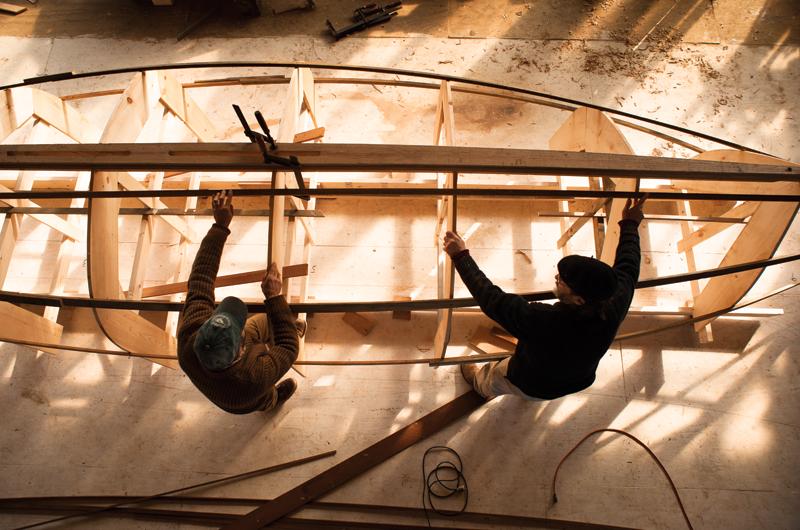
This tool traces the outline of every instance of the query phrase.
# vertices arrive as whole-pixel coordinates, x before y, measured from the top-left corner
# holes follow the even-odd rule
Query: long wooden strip
[[[315,477],[281,495],[265,505],[223,527],[230,530],[256,529],[269,524],[293,512],[307,503],[325,494],[384,461],[421,440],[439,431],[459,419],[469,414],[485,403],[485,399],[474,391],[470,391],[437,409]]]
[[[566,190],[537,187],[526,188],[492,187],[447,189],[443,188],[401,187],[394,188],[378,187],[356,187],[345,186],[334,188],[312,188],[304,190],[303,194],[311,196],[342,197],[417,197],[454,196],[474,198],[484,198],[537,199],[548,200],[570,198],[591,198],[595,197],[632,198],[641,194],[633,191],[611,191],[586,189]],[[100,199],[121,198],[209,196],[215,194],[219,189],[204,188],[197,190],[178,189],[133,191],[121,190],[83,191],[16,191],[12,193],[0,192],[0,200],[13,199],[63,199],[86,198]],[[734,190],[740,183],[723,183],[732,187],[730,192],[663,192],[657,191],[647,192],[650,200],[733,200],[771,202],[800,202],[800,192],[777,190],[773,193],[761,194],[752,194]],[[236,196],[270,196],[277,195],[290,196],[297,193],[297,189],[239,189]]]
[[[372,144],[307,144],[279,143],[273,155],[285,157],[293,155],[298,157],[301,171],[331,172],[353,171],[358,172],[391,171],[561,175],[583,176],[587,175],[695,180],[762,181],[799,181],[800,172],[789,163],[776,159],[777,165],[566,151],[440,146]],[[185,170],[216,171],[233,170],[278,171],[286,169],[276,164],[266,164],[257,146],[249,143],[176,143],[140,144],[122,144],[44,145],[0,145],[0,169],[61,170]]]
[[[262,281],[266,273],[265,269],[243,272],[229,275],[218,276],[215,281],[214,287],[223,287],[258,282]],[[146,298],[184,292],[188,292],[188,282],[178,282],[162,285],[149,287],[142,289],[141,297]],[[308,274],[308,264],[297,264],[283,267],[281,275],[285,278],[290,278],[304,276]]]
[[[494,524],[496,528],[518,526],[529,528],[551,528],[561,530],[637,530],[635,528],[551,518],[474,512],[463,512],[459,514],[460,521],[470,521],[480,524]],[[95,496],[91,497],[36,497],[16,499],[0,499],[0,511],[33,513],[68,514],[99,508],[96,503],[105,503],[115,500],[122,502],[126,497]],[[127,517],[207,526],[224,524],[237,516],[228,512],[211,512],[192,509],[135,508],[117,507],[109,515],[115,517]],[[388,527],[399,530],[459,530],[459,527],[404,524],[347,520],[336,518],[313,518],[302,516],[284,518],[269,527],[275,530],[321,528],[354,529],[359,528],[384,530]],[[333,512],[349,511],[385,514],[387,512],[408,516],[426,517],[423,508],[347,503],[313,502],[308,507],[315,510],[329,510]],[[254,504],[256,499],[232,499],[237,503],[231,503],[226,499],[177,496],[158,500],[185,503],[194,501],[204,504],[239,505]],[[429,512],[429,517],[441,517]]]
[[[84,511],[34,524],[38,526],[62,521],[76,517],[85,517],[95,515],[124,506],[146,502],[182,492],[223,483],[230,482],[267,474],[335,455],[337,451],[333,450],[286,462],[235,475],[188,486],[142,497],[135,497],[122,500],[108,506],[96,507],[89,507]]]
[[[293,303],[289,305],[294,313],[339,313],[357,311],[367,312],[409,310],[413,311],[441,309],[446,307],[459,308],[476,306],[477,302],[472,298],[456,298],[449,300],[430,299],[407,301],[329,302],[303,303]],[[41,306],[76,307],[143,310],[154,311],[182,311],[183,303],[152,301],[132,301],[98,297],[94,298],[54,296],[6,291],[0,291],[0,301]],[[636,289],[649,288],[732,274],[800,260],[800,253],[771,259],[750,262],[724,267],[643,280],[637,282]],[[527,301],[537,301],[553,299],[552,289],[521,294]],[[250,303],[247,310],[251,313],[265,312],[263,304]]]

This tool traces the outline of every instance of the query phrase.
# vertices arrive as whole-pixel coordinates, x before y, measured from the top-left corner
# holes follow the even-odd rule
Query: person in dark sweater
[[[247,307],[243,301],[234,297],[226,297],[215,310],[214,286],[225,241],[230,233],[229,225],[233,217],[232,191],[223,191],[214,195],[212,202],[215,221],[202,241],[192,267],[188,282],[188,294],[184,305],[178,330],[178,359],[181,367],[196,387],[211,401],[220,408],[230,413],[241,414],[272,409],[286,401],[294,392],[297,386],[292,378],[277,383],[291,367],[298,355],[299,343],[295,318],[281,292],[282,286],[280,273],[275,262],[270,265],[261,285],[265,299],[266,315],[260,314],[247,318]]]
[[[634,201],[628,200],[619,223],[621,231],[613,268],[597,259],[575,255],[565,257],[558,264],[554,292],[559,300],[553,305],[526,301],[522,296],[506,293],[487,278],[470,255],[462,238],[453,232],[447,232],[444,239],[444,248],[453,261],[461,278],[485,314],[519,340],[514,355],[502,361],[486,363],[479,368],[474,364],[461,364],[461,370],[465,380],[487,399],[508,393],[535,400],[550,400],[583,390],[594,383],[597,366],[611,344],[630,306],[638,278],[641,261],[638,228],[643,217],[642,208],[645,201],[643,197]]]

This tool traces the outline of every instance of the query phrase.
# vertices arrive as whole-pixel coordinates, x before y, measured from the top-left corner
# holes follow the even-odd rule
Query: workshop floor
[[[0,85],[50,73],[190,61],[256,60],[372,65],[445,73],[524,87],[609,106],[712,134],[800,162],[800,24],[796,0],[684,0],[609,0],[590,2],[458,0],[405,3],[400,15],[386,26],[334,43],[324,36],[324,19],[340,20],[362,1],[318,2],[317,10],[242,21],[224,12],[178,43],[173,38],[185,24],[187,6],[156,8],[109,0],[42,1],[15,17],[0,14]],[[767,318],[727,318],[712,324],[714,341],[703,344],[686,328],[615,344],[602,362],[593,388],[553,402],[530,403],[513,397],[500,398],[345,485],[325,500],[420,507],[422,454],[429,445],[449,445],[460,453],[470,488],[469,511],[548,517],[651,529],[683,528],[684,521],[667,481],[641,447],[617,435],[604,434],[588,441],[561,467],[558,504],[552,505],[550,483],[559,460],[587,433],[600,428],[626,429],[656,452],[674,480],[695,528],[788,530],[800,527],[800,359],[798,328],[800,293],[794,290],[757,305],[783,309],[784,314]],[[305,367],[296,396],[271,415],[228,416],[206,401],[183,374],[140,361],[78,353],[48,354],[0,342],[0,496],[145,495],[242,472],[333,449],[336,457],[204,492],[209,495],[270,498],[279,495],[466,391],[458,370],[451,367]],[[434,287],[433,205],[417,200],[360,202],[320,201],[319,241],[312,254],[311,292],[318,298],[378,299],[416,289],[429,293]],[[509,290],[550,288],[560,224],[537,219],[532,207],[464,201],[459,223],[476,227],[471,245],[488,274]],[[341,323],[340,315],[317,315],[310,320],[305,355],[313,359],[400,358],[430,355],[435,324],[434,313],[415,313],[410,322],[376,314],[377,327],[366,338]],[[513,105],[488,107],[477,101],[460,109],[471,145],[498,145],[544,147],[535,120],[520,131],[520,110]],[[429,143],[431,133],[399,126],[408,110],[386,98],[328,133],[338,141],[355,141],[366,117],[381,123],[377,137],[387,143]],[[654,222],[642,226],[646,262],[641,277],[684,272],[685,265]],[[21,291],[41,284],[46,274],[25,264],[38,256],[37,230],[24,231],[31,238],[2,288]],[[757,296],[796,280],[800,267],[788,264],[765,272],[750,293]],[[466,352],[465,340],[482,320],[474,314],[456,315],[451,354]],[[247,250],[235,227],[223,272],[235,272]],[[727,239],[699,247],[698,267],[715,266]],[[118,528],[172,528],[166,524],[104,519],[92,524]],[[797,219],[776,254],[784,255],[800,251]],[[1,514],[3,529],[39,520],[30,516]],[[644,329],[665,320],[631,318],[624,330]],[[591,253],[590,235],[584,231],[570,250]],[[547,257],[546,263],[529,264],[517,250]],[[651,304],[653,296],[642,292],[640,304]],[[462,526],[457,518],[435,524]],[[457,297],[465,292],[457,279]]]

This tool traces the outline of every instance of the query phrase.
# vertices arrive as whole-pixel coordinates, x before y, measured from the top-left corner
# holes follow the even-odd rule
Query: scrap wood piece
[[[218,276],[215,280],[214,285],[215,288],[258,282],[262,281],[266,273],[266,269],[260,269],[241,273],[237,273],[229,275]],[[188,291],[188,282],[178,282],[167,284],[149,287],[142,289],[141,297],[145,298],[179,293]],[[282,274],[284,278],[290,278],[304,276],[308,274],[308,264],[297,264],[283,267]]]
[[[500,330],[503,336],[499,334],[494,333],[494,329],[490,329],[484,326],[479,326],[473,334],[468,340],[468,346],[476,348],[479,352],[489,354],[495,354],[506,353],[514,350],[516,346],[516,341],[508,340],[514,338],[507,335]]]
[[[16,5],[3,2],[0,2],[0,12],[8,13],[9,14],[16,15],[21,13],[27,10],[27,7],[21,6]]]
[[[324,137],[325,131],[325,127],[319,127],[307,131],[298,133],[294,135],[293,143],[301,143],[319,139]]]
[[[411,310],[403,310],[399,311],[392,311],[392,318],[398,320],[411,320]],[[413,299],[408,296],[394,296],[394,301],[410,301]]]
[[[376,325],[375,321],[360,313],[352,312],[348,312],[343,315],[342,320],[364,336],[368,335]]]
[[[349,458],[283,494],[257,509],[222,527],[228,530],[240,530],[261,528],[295,511],[311,501],[333,490],[423,439],[438,432],[452,423],[476,410],[487,401],[474,391],[469,391]]]

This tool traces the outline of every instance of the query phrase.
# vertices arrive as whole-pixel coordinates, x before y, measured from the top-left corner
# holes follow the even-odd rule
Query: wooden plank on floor
[[[13,15],[17,15],[27,10],[27,7],[23,6],[19,6],[14,4],[10,4],[5,2],[0,2],[0,12],[7,13]]]
[[[263,527],[287,515],[383,462],[387,459],[475,411],[487,401],[473,390],[464,394],[340,463],[272,500],[222,528],[228,530],[249,530]]]

